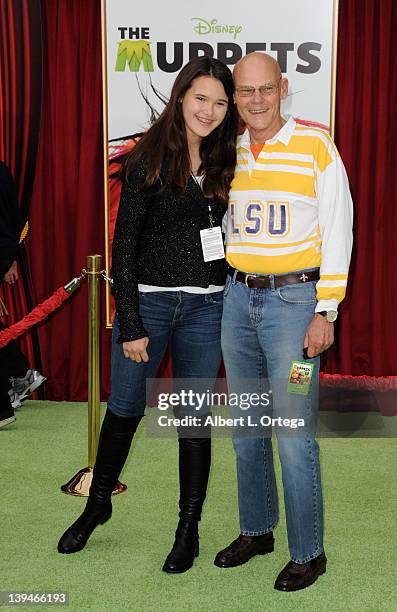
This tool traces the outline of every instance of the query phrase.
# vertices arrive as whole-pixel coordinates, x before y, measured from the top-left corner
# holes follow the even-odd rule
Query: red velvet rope
[[[30,328],[44,319],[64,302],[69,298],[70,294],[62,286],[55,291],[52,296],[37,306],[21,320],[13,325],[0,332],[0,348],[3,347],[26,331]]]

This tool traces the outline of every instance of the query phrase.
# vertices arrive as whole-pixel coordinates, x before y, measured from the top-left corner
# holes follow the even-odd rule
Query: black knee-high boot
[[[121,417],[117,416],[107,409],[102,425],[92,483],[90,488],[89,495],[85,509],[78,519],[63,534],[58,544],[58,552],[66,554],[77,552],[83,549],[93,531],[97,526],[106,522],[111,516],[112,511],[111,496],[127,457],[134,434],[142,417]]]
[[[180,480],[179,521],[175,536],[175,543],[164,564],[163,571],[170,573],[182,573],[192,567],[194,559],[199,553],[198,523],[201,517],[202,506],[205,499],[211,461],[211,438],[191,438],[185,439],[179,438],[179,474]]]

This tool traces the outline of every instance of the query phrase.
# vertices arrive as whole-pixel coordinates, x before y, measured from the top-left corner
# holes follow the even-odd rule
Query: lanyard
[[[212,209],[210,203],[207,202],[209,216],[210,226],[212,229],[214,226],[214,221],[212,213]],[[195,183],[203,194],[201,185],[197,179],[192,173],[191,175]]]

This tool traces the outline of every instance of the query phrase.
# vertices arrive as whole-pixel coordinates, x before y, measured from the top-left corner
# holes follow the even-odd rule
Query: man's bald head
[[[284,122],[280,112],[280,100],[286,98],[288,91],[288,80],[283,78],[279,64],[274,58],[267,54],[258,52],[253,52],[242,58],[235,66],[233,73],[235,88],[235,100],[239,114],[249,130],[252,143],[263,143],[274,136],[281,128]]]
[[[281,69],[277,61],[271,56],[265,53],[258,52],[254,52],[246,55],[235,64],[233,72],[233,76],[235,80],[239,78],[239,72],[244,71],[245,68],[261,71],[266,71],[267,74],[274,74],[276,79],[281,77]]]

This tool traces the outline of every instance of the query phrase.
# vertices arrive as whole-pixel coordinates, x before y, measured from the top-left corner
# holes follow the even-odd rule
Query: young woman
[[[82,549],[96,526],[108,520],[112,512],[111,495],[128,455],[133,436],[144,413],[146,398],[146,379],[155,377],[166,348],[170,344],[174,379],[215,379],[221,360],[220,336],[224,279],[226,273],[225,260],[219,252],[214,258],[213,249],[202,245],[202,237],[219,233],[235,165],[235,141],[237,133],[237,117],[233,102],[233,83],[230,71],[221,61],[201,56],[189,62],[178,74],[165,110],[132,151],[124,167],[124,180],[113,245],[113,287],[117,312],[113,329],[111,394],[102,427],[90,494],[84,512],[62,537],[58,545],[59,553],[73,553]],[[162,569],[170,573],[180,573],[189,569],[198,553],[198,523],[205,498],[211,459],[211,441],[209,437],[183,437],[179,435],[180,510],[174,545]]]

